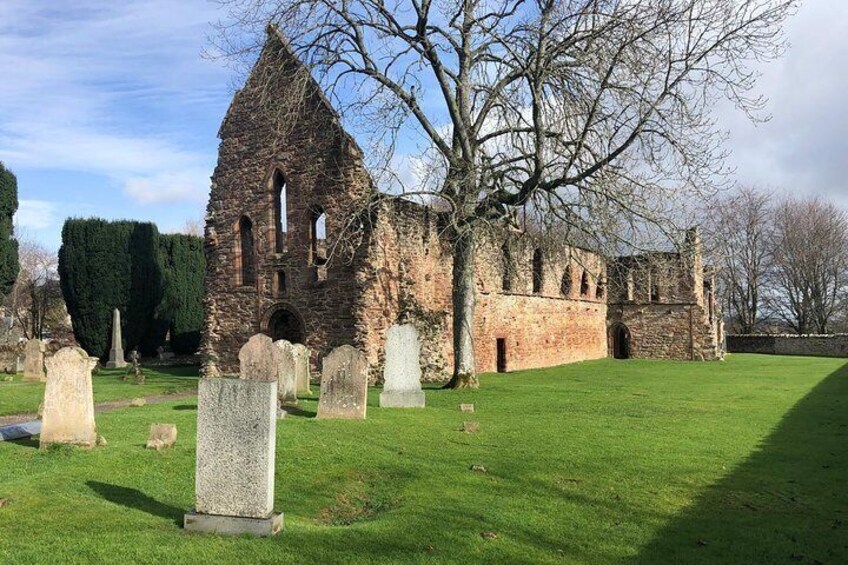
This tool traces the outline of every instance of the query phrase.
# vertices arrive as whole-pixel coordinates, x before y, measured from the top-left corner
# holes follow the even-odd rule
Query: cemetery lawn
[[[184,533],[180,522],[193,504],[196,401],[185,400],[99,414],[96,423],[109,445],[89,451],[68,448],[39,451],[36,441],[0,442],[0,496],[9,502],[0,508],[0,563],[635,563],[848,563],[848,365],[840,359],[732,355],[726,362],[700,363],[604,360],[542,370],[482,376],[479,391],[427,390],[426,410],[378,409],[379,388],[370,391],[367,421],[316,421],[316,400],[301,399],[301,413],[278,422],[276,509],[285,513],[285,530],[272,539],[233,538]],[[143,449],[152,422],[177,424],[180,436],[174,449],[158,452]],[[465,419],[480,422],[480,432],[472,435],[459,431]],[[476,414],[460,413],[459,403],[475,403]],[[472,464],[485,466],[486,473],[470,470]]]
[[[151,396],[196,391],[197,385],[197,369],[193,367],[165,367],[157,369],[144,368],[145,384],[140,386],[120,379],[127,374],[127,369],[102,369],[93,376],[93,386],[95,403],[123,400],[144,396]],[[43,399],[44,383],[24,382],[21,374],[17,374],[12,382],[5,382],[0,375],[0,416],[25,413],[35,413]]]

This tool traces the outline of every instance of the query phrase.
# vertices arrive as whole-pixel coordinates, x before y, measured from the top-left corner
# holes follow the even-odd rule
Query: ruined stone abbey
[[[339,118],[320,89],[273,30],[245,86],[236,94],[220,129],[219,161],[214,173],[206,227],[207,266],[203,349],[206,374],[237,373],[239,348],[257,332],[309,346],[314,368],[333,347],[350,343],[366,353],[374,379],[380,372],[386,330],[395,323],[415,323],[422,340],[423,379],[444,380],[452,369],[451,309],[451,252],[442,230],[439,212],[399,197],[380,196],[364,165],[362,151],[341,126]],[[720,318],[715,311],[711,276],[705,273],[697,231],[692,230],[681,253],[662,253],[610,259],[585,249],[548,248],[533,237],[516,234],[486,240],[478,254],[475,347],[478,371],[510,371],[613,356],[621,358],[715,359],[723,355]]]

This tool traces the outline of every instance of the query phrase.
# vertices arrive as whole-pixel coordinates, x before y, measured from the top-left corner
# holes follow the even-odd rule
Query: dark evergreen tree
[[[203,281],[205,266],[205,258],[203,248],[203,237],[178,234],[160,236],[160,247],[164,269],[164,295],[159,310],[159,319],[168,319],[172,350],[178,354],[193,354],[199,347],[203,313],[202,303],[204,290]]]
[[[14,236],[14,227],[13,220],[18,207],[17,180],[15,175],[0,162],[0,295],[6,296],[12,288],[17,278],[20,269],[18,251],[18,243]]]

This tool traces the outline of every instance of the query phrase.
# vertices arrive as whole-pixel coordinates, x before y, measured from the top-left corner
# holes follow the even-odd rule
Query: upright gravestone
[[[282,361],[282,350],[274,344],[270,337],[263,334],[256,334],[249,339],[239,352],[240,372],[240,379],[247,380],[268,381],[277,381],[279,368]]]
[[[304,344],[293,344],[293,352],[295,363],[296,387],[298,395],[311,395],[310,380],[311,380],[310,369],[310,351]]]
[[[44,358],[45,346],[41,340],[37,339],[31,339],[27,341],[25,348],[24,371],[23,381],[40,382],[45,381],[45,367]]]
[[[425,408],[425,395],[421,388],[420,349],[420,344],[417,330],[413,324],[394,325],[389,328],[386,335],[384,378],[384,387],[378,402],[381,407],[400,408]]]
[[[70,444],[90,448],[96,444],[96,435],[91,371],[97,365],[97,360],[88,356],[85,351],[77,347],[66,347],[46,359],[47,377],[43,406],[42,427],[40,437],[40,447],[45,447],[51,444]]]
[[[273,511],[276,432],[277,382],[245,379],[201,378],[198,393],[196,475],[196,510],[185,515],[184,526],[187,531],[235,535],[248,534],[267,536],[276,534],[282,526],[283,516]]]
[[[116,368],[125,368],[127,365],[125,360],[122,342],[121,319],[120,311],[116,308],[113,313],[112,343],[107,367]]]
[[[281,351],[281,359],[277,369],[278,373],[278,396],[280,406],[297,406],[296,360],[295,359],[293,345],[289,342],[285,340],[279,340],[273,343]]]
[[[320,393],[317,418],[322,419],[366,419],[367,381],[368,364],[365,354],[349,345],[343,345],[332,350],[322,361],[322,367]]]

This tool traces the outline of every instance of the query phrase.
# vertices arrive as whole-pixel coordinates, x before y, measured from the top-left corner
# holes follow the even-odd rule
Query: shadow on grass
[[[824,379],[784,415],[780,423],[752,454],[726,477],[708,488],[694,504],[673,518],[631,562],[639,564],[668,563],[764,563],[789,562],[812,563],[848,563],[848,491],[845,487],[845,474],[848,460],[848,364]]]
[[[173,520],[179,526],[183,524],[184,509],[162,503],[146,495],[137,489],[108,484],[96,481],[86,481],[87,486],[104,499],[115,504],[142,511],[157,517]]]
[[[194,405],[178,405],[173,407],[173,410],[180,411],[190,411],[197,410],[197,406],[196,404]]]
[[[38,449],[40,445],[39,441],[36,437],[32,436],[31,437],[18,439],[14,440],[7,440],[7,443],[24,447],[33,448]]]
[[[288,416],[309,418],[313,418],[317,416],[317,412],[309,410],[304,410],[296,406],[285,406],[281,408]]]
[[[193,365],[185,365],[183,366],[159,366],[145,367],[145,368],[157,373],[178,377],[187,377],[198,378],[199,374],[199,366]]]

